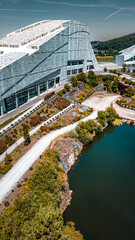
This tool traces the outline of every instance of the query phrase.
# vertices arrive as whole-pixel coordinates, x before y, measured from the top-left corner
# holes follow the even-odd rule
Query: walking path
[[[121,96],[116,94],[110,94],[106,92],[102,92],[98,93],[95,93],[85,101],[84,100],[83,104],[89,106],[93,108],[93,110],[99,111],[103,111],[107,109],[106,108],[111,106],[111,102],[113,105],[113,106],[121,118],[132,120],[134,120],[135,122],[135,111],[133,110],[121,107],[115,102],[120,99],[121,99]]]
[[[40,156],[48,147],[53,140],[59,136],[72,130],[78,125],[78,122],[77,121],[76,123],[69,125],[58,130],[53,131],[49,133],[43,137],[19,160],[18,161],[12,168],[0,181],[0,201],[1,203],[4,199],[17,183],[21,178],[28,170],[32,165]],[[93,111],[92,114],[91,114],[82,120],[80,121],[84,121],[84,122],[91,119],[96,119],[97,117],[97,111]]]

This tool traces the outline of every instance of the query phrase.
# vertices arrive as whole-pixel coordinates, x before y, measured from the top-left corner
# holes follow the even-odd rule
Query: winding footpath
[[[12,168],[0,181],[0,201],[1,203],[4,199],[17,183],[22,177],[29,169],[32,165],[48,147],[53,140],[59,136],[72,130],[76,128],[76,127],[80,121],[77,122],[75,123],[62,128],[51,132],[40,139],[24,156],[18,160],[18,161]],[[91,114],[82,120],[81,121],[85,121],[84,122],[91,119],[96,119],[97,117],[98,112],[97,111],[93,111]]]

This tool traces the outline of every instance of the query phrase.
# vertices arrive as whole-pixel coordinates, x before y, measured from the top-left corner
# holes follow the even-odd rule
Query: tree
[[[107,68],[105,66],[104,68],[104,72],[107,72]]]
[[[105,126],[106,118],[106,113],[103,111],[98,111],[98,121],[102,124],[100,125]]]
[[[129,88],[125,89],[125,94],[127,97],[131,97],[135,95],[135,88],[133,87],[127,87]]]
[[[65,84],[64,89],[67,91],[69,91],[71,87],[67,84]]]
[[[89,71],[88,73],[89,85],[92,87],[96,87],[98,85],[96,76],[94,72],[93,71]]]
[[[113,83],[112,84],[112,91],[116,93],[118,92],[118,86],[119,82],[118,79],[115,79]]]
[[[118,118],[119,118],[119,117],[115,109],[111,106],[112,107],[108,107],[106,110],[106,115],[108,124],[112,125],[115,119]]]
[[[71,76],[71,82],[73,87],[77,87],[77,78],[73,76],[72,78]]]
[[[8,154],[6,154],[5,159],[5,163],[7,164],[11,162],[12,162],[12,157]]]
[[[30,141],[30,136],[28,131],[24,131],[24,138],[26,143],[30,143],[31,139]]]
[[[87,82],[87,77],[85,73],[83,72],[79,73],[77,76],[77,80],[85,83]]]

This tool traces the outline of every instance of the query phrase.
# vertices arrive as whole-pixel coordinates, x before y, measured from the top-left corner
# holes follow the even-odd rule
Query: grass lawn
[[[104,57],[100,56],[96,56],[97,61],[106,61],[104,62],[109,61],[113,61],[113,56],[102,56]]]

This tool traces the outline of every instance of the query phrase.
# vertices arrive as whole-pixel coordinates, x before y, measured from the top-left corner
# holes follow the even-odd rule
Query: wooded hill
[[[129,47],[133,45],[135,45],[135,33],[131,33],[133,34],[126,35],[121,37],[115,38],[114,39],[103,42],[97,42],[95,41],[92,43],[93,47],[98,49],[99,50],[115,50],[119,51]]]

